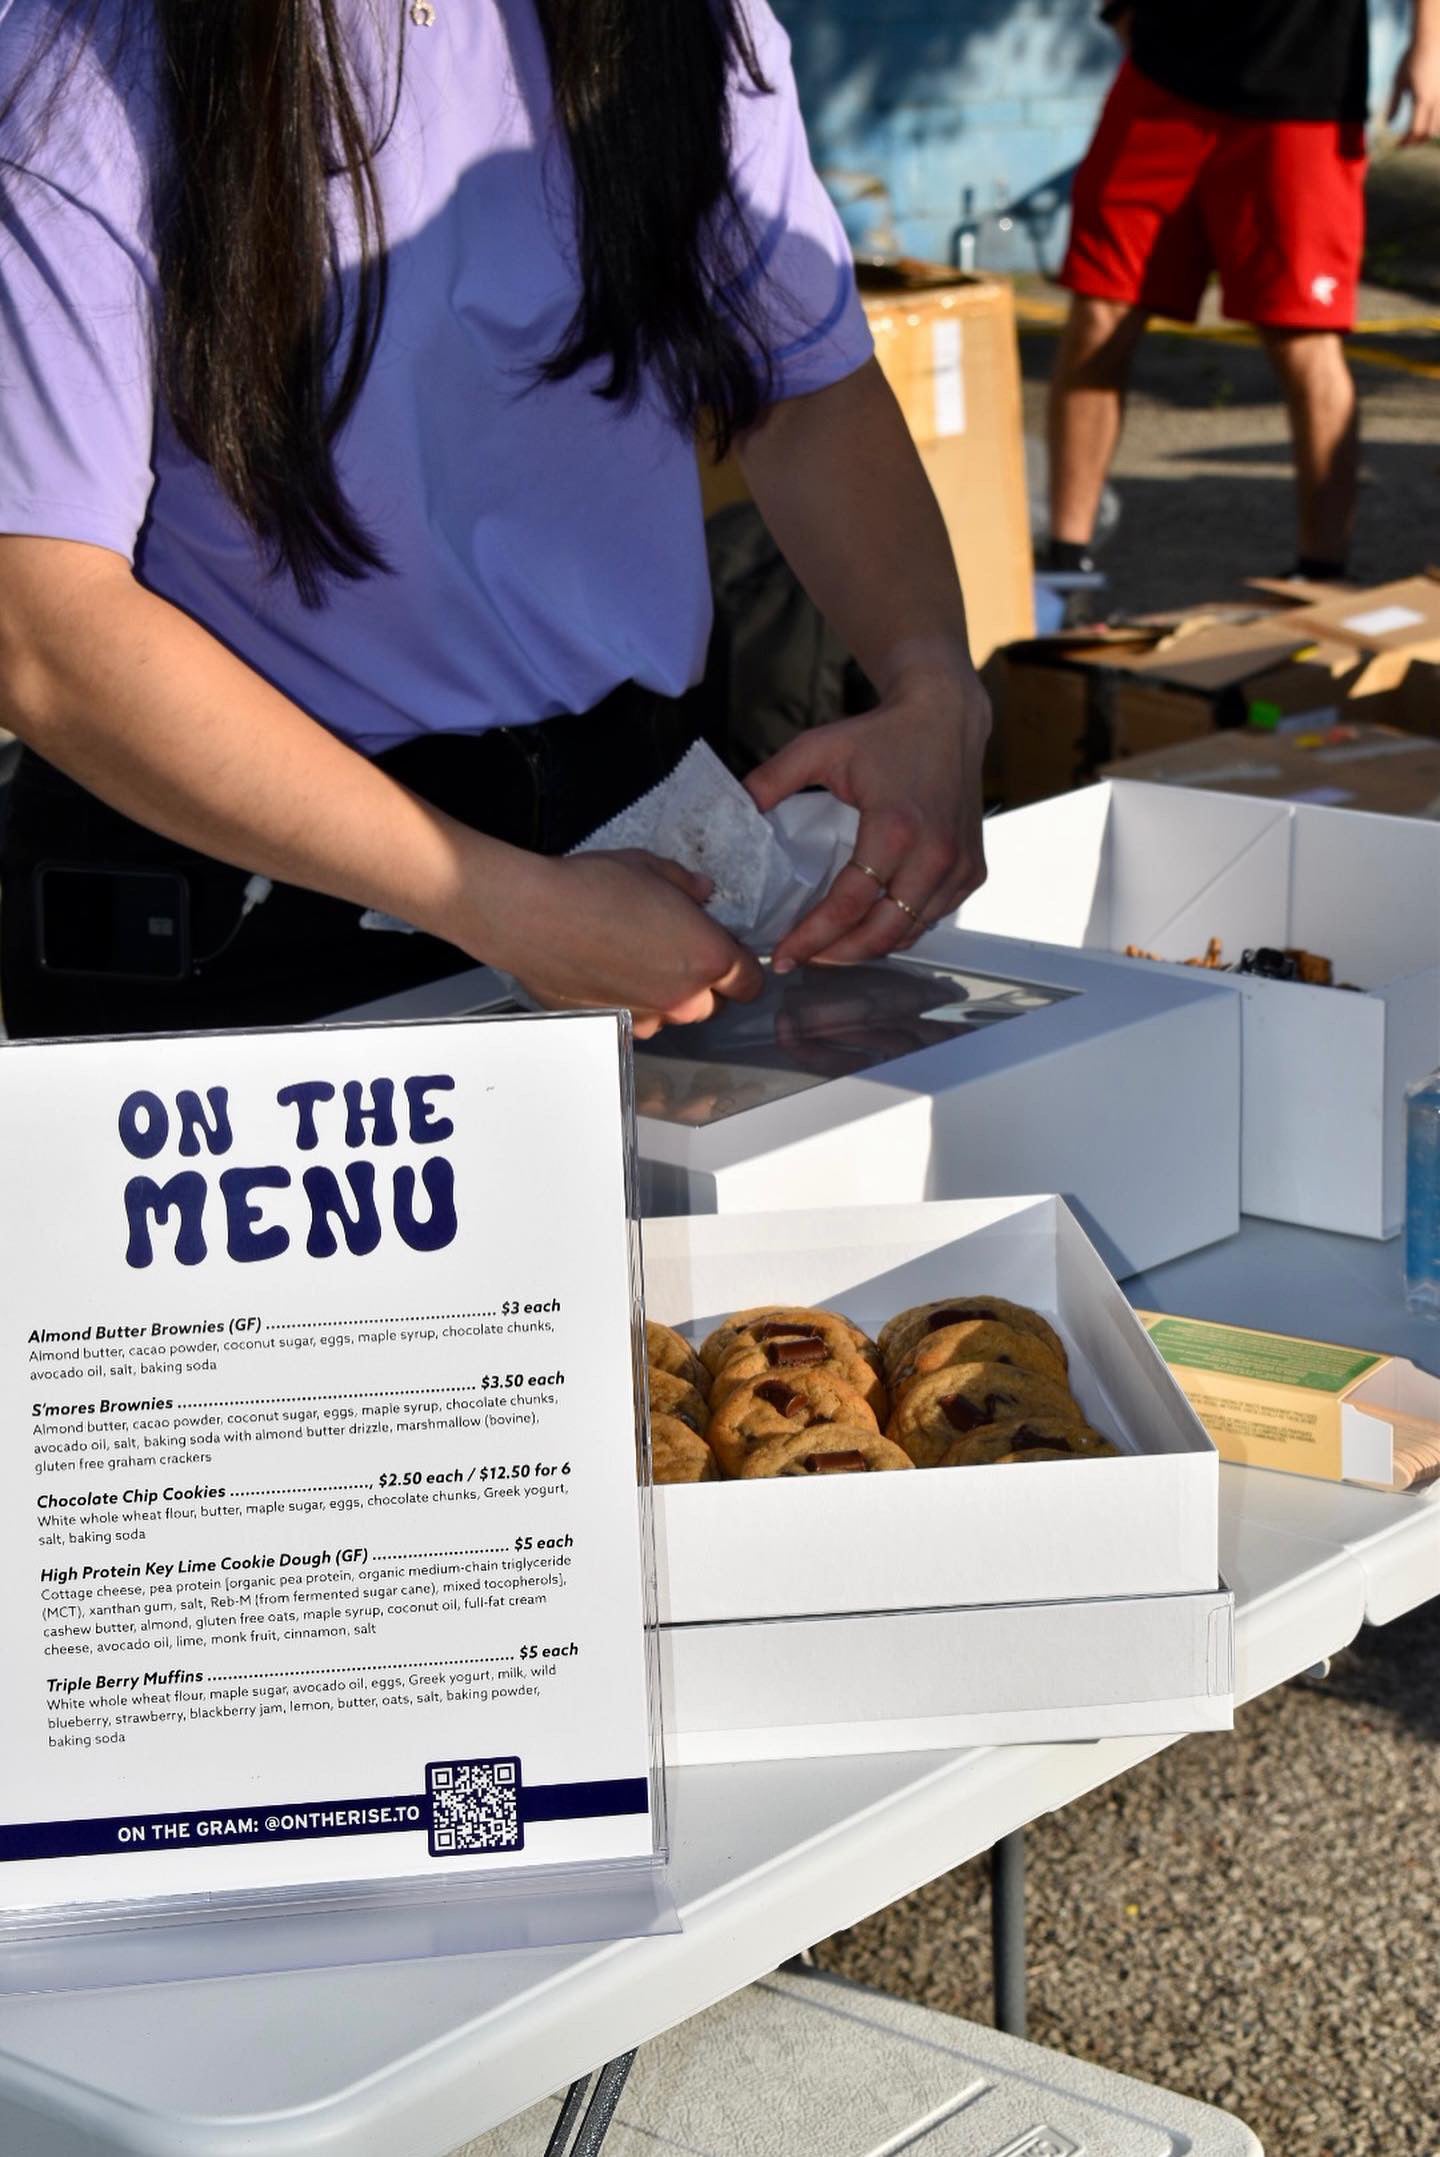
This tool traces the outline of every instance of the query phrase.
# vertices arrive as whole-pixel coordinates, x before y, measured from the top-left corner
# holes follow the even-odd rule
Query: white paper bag
[[[636,848],[667,858],[711,879],[714,889],[706,910],[738,940],[759,953],[768,953],[823,893],[854,853],[859,814],[824,791],[794,795],[766,816],[704,742],[695,744],[668,777],[571,851],[578,853]]]

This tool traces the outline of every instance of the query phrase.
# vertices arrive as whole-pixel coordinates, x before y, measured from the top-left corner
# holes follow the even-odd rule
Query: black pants
[[[280,884],[237,930],[247,874],[159,837],[111,810],[35,755],[26,753],[12,782],[0,848],[0,1014],[12,1038],[152,1032],[304,1022],[456,972],[474,959],[431,937],[362,929],[358,906]],[[376,757],[377,764],[427,800],[479,831],[533,851],[561,855],[667,774],[695,739],[708,732],[713,698],[704,687],[671,701],[627,683],[591,712],[478,736],[423,736]],[[191,969],[179,980],[134,979],[102,971],[64,972],[45,965],[42,951],[41,872],[56,867],[156,871],[180,876],[188,890]]]

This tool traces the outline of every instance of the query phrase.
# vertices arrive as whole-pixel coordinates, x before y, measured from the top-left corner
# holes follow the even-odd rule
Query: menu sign
[[[0,1049],[0,1667],[0,1910],[651,1857],[654,1844],[641,1507],[637,1504],[631,1229],[627,1218],[621,1020],[586,1015],[46,1045]]]

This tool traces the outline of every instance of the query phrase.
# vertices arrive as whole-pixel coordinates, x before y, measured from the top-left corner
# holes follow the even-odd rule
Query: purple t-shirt
[[[158,411],[152,354],[155,284],[148,187],[157,121],[143,58],[129,54],[123,79],[103,68],[104,38],[88,51],[11,197],[11,228],[0,231],[0,531],[89,541],[129,556],[146,585],[178,604],[326,726],[370,752],[424,731],[471,732],[589,708],[626,678],[674,695],[700,677],[710,624],[709,585],[693,447],[652,396],[625,412],[593,395],[598,369],[559,385],[532,386],[534,365],[557,346],[579,300],[572,193],[533,0],[438,0],[434,27],[408,30],[400,112],[379,160],[390,252],[390,289],[379,350],[337,455],[348,495],[393,568],[357,583],[335,579],[325,608],[307,611],[287,578],[270,577],[248,531]],[[809,161],[785,36],[764,0],[747,0],[769,96],[734,87],[735,191],[753,228],[781,395],[815,391],[854,371],[872,350],[842,229]],[[0,0],[0,98],[27,56],[43,0]],[[353,262],[343,188],[336,200],[342,255]],[[354,0],[355,36],[375,39],[369,6]],[[17,155],[21,112],[0,147]]]

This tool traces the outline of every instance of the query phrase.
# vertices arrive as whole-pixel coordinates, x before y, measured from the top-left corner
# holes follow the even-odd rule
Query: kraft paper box
[[[1115,967],[1194,975],[1183,963],[1217,937],[1232,964],[1247,948],[1299,946],[1332,959],[1337,981],[1356,984],[1361,994],[1230,973],[1207,974],[1239,997],[1243,1024],[1241,1203],[1247,1213],[1378,1239],[1398,1233],[1404,1214],[1404,1088],[1440,1063],[1440,824],[1128,781],[1112,781],[990,820],[986,826],[989,882],[960,912],[963,927],[1105,955]],[[1161,967],[1122,956],[1131,943],[1159,956]],[[1183,1145],[1187,1125],[1176,1115],[1174,1141]]]
[[[1102,769],[1099,776],[1296,801],[1321,806],[1356,808],[1374,813],[1440,818],[1440,742],[1385,724],[1360,723],[1343,717],[1338,705],[1285,721],[1273,729],[1235,729]]]
[[[1357,1481],[1397,1490],[1418,1488],[1440,1477],[1440,1381],[1402,1358],[1188,1318],[1141,1312],[1140,1318],[1225,1460],[1331,1480]]]
[[[1118,1459],[658,1487],[655,1494],[667,1757],[693,1762],[1229,1727],[1233,1606],[1217,1576],[1218,1462],[1212,1445],[1092,1247],[1060,1199],[1045,1197],[645,1221],[642,1228],[648,1314],[700,1338],[732,1311],[766,1301],[820,1303],[843,1310],[873,1334],[901,1307],[967,1289],[1002,1294],[1048,1312],[1066,1340],[1076,1392],[1089,1417],[1126,1450]]]
[[[1268,606],[1209,604],[1116,625],[1078,629],[1013,645],[998,655],[986,673],[996,711],[996,753],[1002,799],[1011,809],[1066,791],[1090,778],[1102,764],[1180,749],[1240,725],[1256,702],[1288,714],[1343,697],[1364,662],[1348,644],[1317,642],[1313,630],[1297,626],[1298,614]]]

